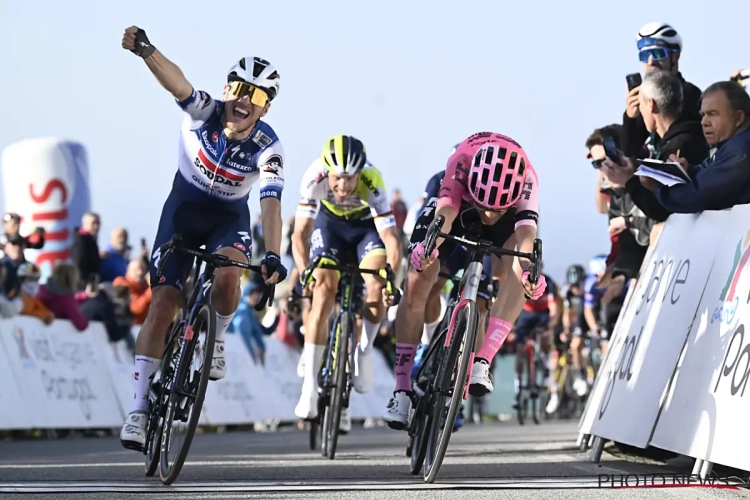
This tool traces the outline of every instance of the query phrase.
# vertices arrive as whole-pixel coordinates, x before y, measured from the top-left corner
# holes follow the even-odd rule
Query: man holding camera
[[[675,29],[666,23],[656,22],[650,22],[643,26],[637,35],[637,44],[639,51],[639,59],[643,63],[645,73],[658,69],[672,73],[680,80],[682,87],[683,101],[680,118],[700,121],[700,102],[701,92],[699,88],[690,83],[686,82],[679,71],[678,64],[682,49],[682,39]],[[649,134],[639,109],[640,103],[641,75],[637,73],[626,76],[628,87],[621,140],[623,154],[629,157],[638,156]]]

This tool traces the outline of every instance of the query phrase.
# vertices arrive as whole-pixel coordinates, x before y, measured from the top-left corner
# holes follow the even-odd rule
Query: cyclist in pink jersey
[[[523,149],[515,140],[497,133],[483,132],[471,136],[462,142],[449,159],[435,209],[430,205],[425,206],[415,226],[409,248],[411,255],[403,297],[398,308],[395,324],[396,344],[396,386],[383,418],[391,428],[399,430],[406,428],[414,396],[410,377],[423,327],[425,306],[429,292],[441,267],[456,249],[456,243],[439,239],[432,255],[424,256],[424,240],[428,227],[437,214],[446,218],[442,231],[457,236],[472,236],[491,241],[493,245],[529,253],[533,251],[538,218],[538,178]],[[489,367],[520,313],[527,297],[537,300],[544,292],[546,285],[543,275],[535,286],[529,280],[530,260],[505,256],[501,259],[493,256],[493,274],[500,282],[500,292],[492,307],[486,337],[479,332],[476,355],[468,392],[479,397],[493,391]]]

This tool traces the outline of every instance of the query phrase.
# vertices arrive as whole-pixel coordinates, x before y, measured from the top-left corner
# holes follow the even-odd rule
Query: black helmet
[[[569,266],[566,272],[566,282],[569,284],[576,284],[580,283],[585,280],[586,275],[585,271],[582,265],[576,265],[578,264]]]

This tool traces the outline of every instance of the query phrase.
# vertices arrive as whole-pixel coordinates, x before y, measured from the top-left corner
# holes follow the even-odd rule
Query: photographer
[[[666,23],[658,22],[650,22],[643,26],[637,35],[637,45],[639,52],[639,59],[643,64],[645,73],[655,70],[663,70],[674,74],[682,86],[683,104],[679,117],[685,120],[700,120],[700,104],[701,90],[691,83],[686,82],[679,71],[679,61],[682,49],[682,39],[675,29]],[[639,94],[641,89],[640,74],[628,75],[628,87],[621,139],[621,149],[626,157],[633,157],[639,155],[644,143],[649,136],[649,132],[639,110],[640,104]]]

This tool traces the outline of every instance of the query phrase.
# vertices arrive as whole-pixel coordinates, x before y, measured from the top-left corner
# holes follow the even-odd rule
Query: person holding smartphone
[[[700,120],[700,104],[701,90],[685,80],[679,70],[679,61],[682,49],[682,40],[680,35],[671,25],[661,22],[649,22],[641,28],[636,38],[639,56],[645,75],[654,70],[663,70],[674,74],[679,80],[682,86],[683,104],[680,114],[680,118]],[[626,108],[623,118],[623,126],[621,138],[622,150],[627,157],[638,156],[650,134],[640,112],[640,91],[641,87],[638,83],[638,78],[631,74],[626,77],[628,90],[626,96]]]

